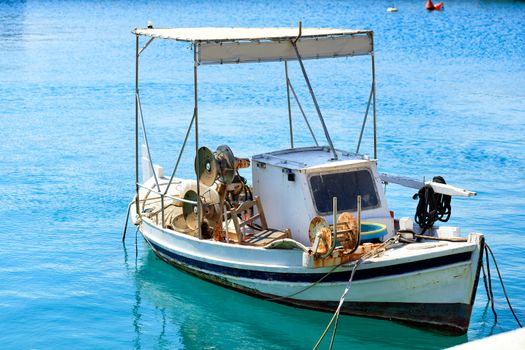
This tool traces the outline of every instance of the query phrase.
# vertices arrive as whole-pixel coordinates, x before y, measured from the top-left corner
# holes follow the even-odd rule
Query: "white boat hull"
[[[357,268],[350,293],[346,297],[342,312],[346,314],[392,319],[461,335],[467,331],[479,275],[483,236],[474,234],[469,243],[431,243],[413,244],[387,251],[383,256],[368,260]],[[202,278],[242,292],[274,301],[317,310],[334,311],[348,282],[351,266],[346,264],[335,269],[331,267],[313,268],[303,266],[303,251],[288,249],[268,249],[202,240],[162,228],[146,218],[141,225],[141,232],[156,254],[166,262]]]

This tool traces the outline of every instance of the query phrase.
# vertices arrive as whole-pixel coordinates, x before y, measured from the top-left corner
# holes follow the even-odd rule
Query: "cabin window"
[[[378,207],[379,202],[371,173],[367,170],[360,170],[350,172],[323,174],[310,176],[310,185],[313,196],[316,209],[319,214],[324,214],[331,213],[333,209],[332,197],[337,197],[338,201],[338,211],[357,211],[357,195],[361,195],[362,199],[362,210],[370,209]]]

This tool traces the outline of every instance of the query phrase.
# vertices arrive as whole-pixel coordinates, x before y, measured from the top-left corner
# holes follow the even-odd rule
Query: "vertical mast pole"
[[[374,159],[377,159],[377,138],[376,117],[376,93],[375,72],[374,51],[374,47],[373,32],[371,32],[371,36],[372,54],[371,58],[372,70],[372,77],[373,99],[373,118],[374,140]]]
[[[197,60],[197,52],[198,46],[196,42],[193,44],[194,54],[194,105],[195,127],[195,151],[197,162],[196,161],[197,167],[196,171],[197,181],[197,216],[198,236],[200,240],[202,238],[201,225],[201,218],[200,195],[200,186],[199,182],[200,166],[200,161],[198,158],[199,141],[198,134],[198,88],[197,69],[198,65]]]
[[[288,112],[289,120],[290,138],[290,142],[292,150],[294,148],[293,137],[293,133],[292,118],[290,100],[290,87],[288,75],[288,65],[286,60],[284,61],[285,67],[286,86],[287,90],[287,100]]]
[[[135,133],[135,178],[136,196],[136,200],[135,204],[136,210],[137,215],[140,215],[140,211],[139,190],[139,156],[138,133],[138,127],[139,129],[138,121],[139,109],[138,102],[139,86],[138,88],[139,80],[139,36],[140,35],[136,34],[136,54],[135,65],[136,63],[135,72]]]

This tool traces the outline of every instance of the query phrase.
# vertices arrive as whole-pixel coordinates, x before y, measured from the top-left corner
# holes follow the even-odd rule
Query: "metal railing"
[[[148,191],[144,199],[140,199],[137,197],[135,201],[140,216],[142,216],[145,204],[148,201],[156,200],[160,199],[161,207],[161,219],[162,227],[165,228],[165,198],[168,198],[174,201],[196,205],[198,205],[198,202],[166,194],[160,191],[157,191],[142,184],[138,183],[136,185],[140,188],[146,189]],[[159,196],[159,198],[146,198],[151,194],[149,193],[153,193]],[[144,202],[142,208],[140,208],[140,202]]]

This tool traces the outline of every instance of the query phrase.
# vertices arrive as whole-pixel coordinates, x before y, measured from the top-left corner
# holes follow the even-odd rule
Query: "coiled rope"
[[[425,234],[426,230],[431,229],[436,221],[448,222],[451,214],[451,196],[437,193],[435,193],[431,185],[427,184],[418,191],[413,197],[413,199],[419,199],[414,220],[423,230],[420,234]],[[432,181],[438,183],[447,184],[442,176],[435,176]]]

